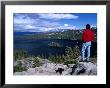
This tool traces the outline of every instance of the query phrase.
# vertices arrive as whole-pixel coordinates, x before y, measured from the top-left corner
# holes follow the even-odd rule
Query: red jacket
[[[85,29],[83,32],[82,38],[83,42],[87,42],[95,40],[94,39],[94,32],[90,29]]]

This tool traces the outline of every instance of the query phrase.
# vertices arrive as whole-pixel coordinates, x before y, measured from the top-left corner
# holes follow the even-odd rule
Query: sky
[[[85,29],[85,25],[88,24],[92,25],[90,26],[92,27],[96,27],[97,25],[97,14],[95,13],[14,13],[13,15],[13,19],[14,31],[17,32],[41,32],[56,31],[61,29],[65,30],[69,29],[67,30],[74,30],[81,29],[79,30]]]

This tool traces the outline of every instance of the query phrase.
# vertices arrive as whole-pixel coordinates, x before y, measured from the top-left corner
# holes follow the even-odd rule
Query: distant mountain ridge
[[[81,40],[82,36],[82,31],[84,30],[68,30],[62,31],[64,30],[60,31],[62,30],[54,32],[51,31],[49,32],[14,32],[14,36],[19,39],[68,39],[77,40]],[[95,34],[95,41],[97,41],[97,31],[98,30],[94,29],[93,30]]]
[[[18,31],[20,32],[16,31],[14,31],[14,34],[18,35],[31,34],[39,34],[50,33],[61,32],[65,32],[70,30],[74,30],[72,31],[77,30],[79,29],[54,29],[56,30],[51,30],[39,32],[35,31],[37,32],[26,32],[20,31],[22,32]],[[80,28],[79,30],[81,30]],[[36,28],[36,30],[37,30],[37,29]]]
[[[61,32],[74,31],[80,31],[80,32],[84,29],[55,29],[57,30],[52,30],[46,31],[42,32],[44,31],[40,32],[20,32],[14,31],[15,36],[16,35],[20,35],[31,34],[39,34],[52,33]],[[92,28],[95,32],[97,29],[97,27],[92,27]]]
[[[33,34],[41,34],[43,32],[14,32],[14,35],[22,35]]]

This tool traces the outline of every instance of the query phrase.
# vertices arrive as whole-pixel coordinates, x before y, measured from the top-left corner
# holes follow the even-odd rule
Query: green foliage
[[[29,56],[27,52],[28,51],[22,50],[24,49],[20,49],[18,50],[14,50],[14,59],[15,61],[19,59],[19,60],[25,58]]]
[[[50,54],[48,58],[48,60],[49,60],[54,63],[60,63],[69,64],[73,64],[77,63],[76,58],[79,57],[80,53],[79,47],[77,46],[76,46],[73,48],[67,46],[65,50],[65,55],[52,55]],[[22,50],[19,50],[14,52],[14,57],[15,61],[18,60],[23,59],[27,57],[34,58],[32,60],[34,64],[33,67],[38,67],[42,65],[42,60],[41,62],[42,57],[44,59],[46,58],[42,55],[43,56],[37,56],[37,57],[32,55],[30,56],[28,55],[26,51]],[[20,67],[15,67],[15,71],[19,71],[26,70],[24,68]]]
[[[66,56],[74,54],[73,53],[72,48],[67,46],[66,47],[65,52]]]
[[[41,57],[40,59],[37,57],[36,56],[33,60],[34,63],[33,68],[36,67],[38,67],[42,65],[41,60],[40,62]]]
[[[28,70],[24,67],[18,66],[14,66],[14,72],[20,72]]]
[[[49,55],[48,60],[53,61],[51,62],[56,62],[55,57],[54,55]]]
[[[65,59],[71,59],[69,60],[74,59],[78,58],[79,54],[80,56],[80,50],[78,46],[75,46],[72,50],[72,48],[67,46],[65,50],[65,55],[66,55]]]
[[[74,61],[76,60],[65,60],[64,63],[64,65],[73,64],[77,63]]]
[[[74,59],[78,58],[80,54],[80,50],[78,46],[76,45],[73,49],[73,57]]]
[[[63,56],[58,55],[54,56],[55,55],[51,55],[48,57],[48,61],[49,60],[55,63],[63,63],[64,61],[64,60]]]
[[[67,46],[65,50],[65,56],[66,54],[65,59],[73,59],[73,52],[72,48]]]
[[[76,58],[80,55],[80,51],[78,46],[75,46],[72,50],[72,48],[67,46],[65,50],[65,55],[59,56],[61,55],[55,55],[57,56],[51,55],[49,56],[48,59],[53,62],[56,63],[60,63],[69,64],[73,64],[77,63],[77,62]]]
[[[56,63],[63,63],[64,62],[64,58],[62,56],[58,55],[54,58],[56,59]]]
[[[72,50],[72,48],[67,46],[65,50],[65,54],[64,58],[65,58],[64,64],[67,64],[65,65],[70,64],[75,64],[79,62],[75,59],[79,57],[80,53],[79,47],[77,46],[75,46]]]

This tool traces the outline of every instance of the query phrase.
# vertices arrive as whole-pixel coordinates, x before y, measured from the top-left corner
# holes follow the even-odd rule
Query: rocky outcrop
[[[72,67],[72,71],[71,74],[78,75],[96,75],[97,73],[97,66],[94,64],[90,62],[81,62],[77,64],[76,64]]]
[[[33,69],[33,65],[34,63],[32,59],[31,62],[29,58],[26,58],[28,59],[16,61],[14,64],[14,66],[21,66],[26,68],[27,69],[26,71],[18,72],[14,72],[14,75],[97,75],[97,65],[90,62],[79,62],[76,64],[71,64],[67,65],[61,64],[57,64],[53,63],[46,59],[42,59],[42,61],[41,59],[42,65],[38,67],[34,67]]]

